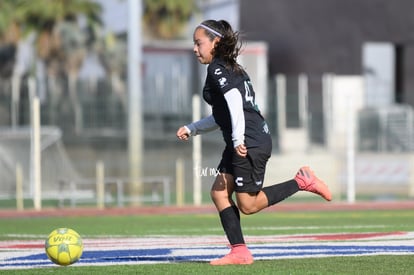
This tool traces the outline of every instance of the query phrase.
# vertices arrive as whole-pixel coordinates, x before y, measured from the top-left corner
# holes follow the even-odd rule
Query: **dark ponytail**
[[[220,41],[216,44],[214,50],[213,55],[224,60],[228,68],[230,68],[234,71],[239,72],[241,71],[241,67],[237,62],[237,58],[240,52],[242,45],[241,41],[239,39],[239,32],[233,30],[230,24],[225,20],[206,20],[199,25],[198,28],[205,26],[205,31],[212,41],[216,37],[220,37]]]

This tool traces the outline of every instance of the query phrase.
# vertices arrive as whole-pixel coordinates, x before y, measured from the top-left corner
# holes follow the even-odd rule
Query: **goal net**
[[[9,127],[5,128],[0,128],[0,177],[2,180],[0,187],[0,199],[14,198],[16,193],[16,170],[19,165],[21,168],[23,179],[23,194],[25,198],[32,198],[33,194],[33,186],[31,178],[32,171],[31,154],[31,131],[30,127],[26,127],[12,128]],[[42,195],[45,197],[57,196],[59,191],[59,182],[64,179],[78,179],[79,175],[72,164],[67,154],[61,139],[62,134],[60,129],[56,127],[47,127],[41,126],[41,173]]]

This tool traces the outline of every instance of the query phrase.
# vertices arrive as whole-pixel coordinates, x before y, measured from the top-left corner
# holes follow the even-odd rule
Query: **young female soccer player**
[[[176,134],[179,139],[186,140],[191,136],[203,133],[217,129],[221,130],[226,145],[218,169],[220,173],[216,178],[211,189],[211,197],[217,209],[224,230],[230,244],[231,252],[221,258],[211,261],[210,265],[247,264],[252,264],[254,260],[252,255],[246,246],[241,227],[239,211],[247,215],[252,214],[277,203],[292,195],[300,190],[304,190],[318,194],[327,200],[331,201],[331,194],[324,182],[317,178],[309,167],[301,167],[295,177],[288,181],[270,186],[263,187],[266,164],[271,154],[272,142],[268,127],[255,102],[255,94],[248,75],[236,60],[241,47],[239,39],[239,33],[234,31],[228,22],[224,21],[206,20],[196,27],[193,35],[194,43],[194,53],[201,64],[208,64],[207,76],[203,90],[203,98],[212,108],[212,115],[187,125],[179,128]],[[233,200],[234,191],[237,204]]]

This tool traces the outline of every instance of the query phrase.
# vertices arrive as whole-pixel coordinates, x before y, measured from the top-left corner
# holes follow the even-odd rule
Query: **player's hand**
[[[187,131],[187,129],[183,126],[184,127],[180,127],[177,131],[176,135],[178,138],[178,139],[186,141],[188,140],[190,135],[189,134]]]
[[[245,158],[247,155],[247,149],[245,145],[243,144],[241,144],[236,147],[235,148],[236,153],[241,157]]]

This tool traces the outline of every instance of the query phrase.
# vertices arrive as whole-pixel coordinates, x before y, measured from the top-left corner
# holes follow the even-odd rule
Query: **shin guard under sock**
[[[265,194],[268,200],[268,206],[274,205],[275,204],[285,199],[294,194],[300,190],[296,181],[292,179],[288,181],[270,186],[264,187],[262,190]]]
[[[240,214],[238,208],[235,206],[231,206],[221,211],[219,214],[222,226],[231,245],[239,244],[243,244],[245,243],[242,232],[240,222]]]

